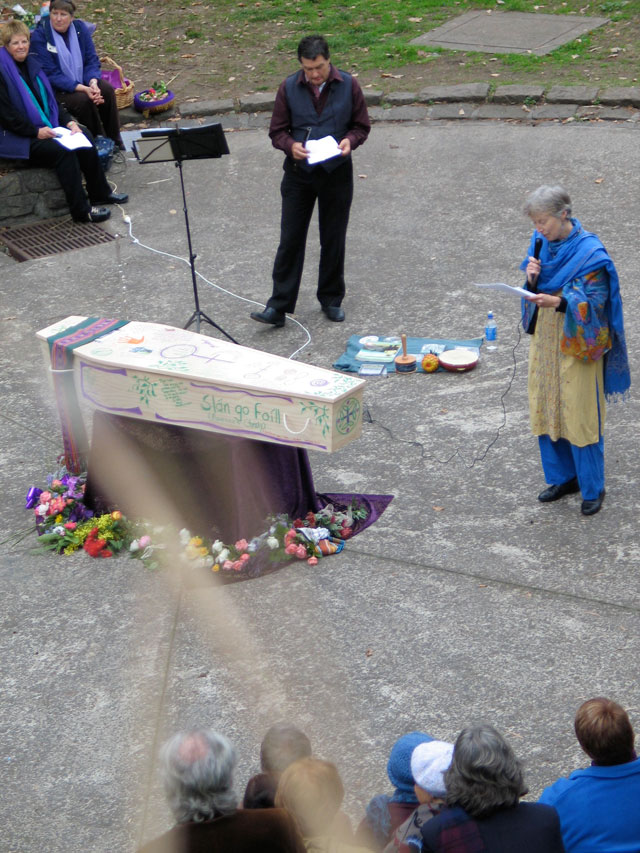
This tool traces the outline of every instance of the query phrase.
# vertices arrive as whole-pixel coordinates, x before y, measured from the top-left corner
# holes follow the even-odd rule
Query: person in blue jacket
[[[69,112],[95,136],[103,135],[109,137],[120,149],[124,148],[121,136],[118,110],[114,88],[106,81],[101,79],[100,64],[89,29],[83,21],[74,19],[76,6],[73,0],[51,0],[49,16],[43,19],[32,35],[31,48],[38,58],[54,90],[58,103],[63,104]]]
[[[566,853],[637,853],[640,849],[640,762],[634,750],[634,732],[626,711],[617,703],[607,698],[599,697],[585,701],[576,712],[575,731],[582,750],[593,760],[590,767],[574,771],[568,778],[561,778],[542,792],[539,802],[554,807],[558,813]]]

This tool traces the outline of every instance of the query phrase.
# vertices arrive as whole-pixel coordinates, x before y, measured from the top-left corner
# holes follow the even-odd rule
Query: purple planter
[[[141,93],[134,95],[134,101],[133,101],[135,109],[140,112],[150,114],[157,112],[162,112],[168,109],[172,104],[174,100],[174,93],[169,90],[163,98],[152,101],[145,101],[139,96],[149,91],[144,89]]]

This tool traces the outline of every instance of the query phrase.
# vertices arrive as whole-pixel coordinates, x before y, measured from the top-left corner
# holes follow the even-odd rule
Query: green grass
[[[126,0],[87,0],[81,7],[81,16],[98,24],[96,39],[100,50],[116,57],[125,68],[128,60],[151,76],[176,74],[180,80],[181,65],[189,64],[189,74],[201,66],[210,88],[212,68],[216,86],[222,93],[236,89],[243,91],[272,89],[295,63],[295,49],[301,36],[316,32],[324,33],[339,64],[372,82],[381,79],[381,74],[405,69],[408,76],[437,75],[438,82],[468,82],[472,77],[481,81],[498,76],[498,82],[538,82],[537,77],[584,80],[595,77],[611,85],[636,84],[640,65],[640,0],[543,0],[538,11],[548,14],[608,16],[613,22],[545,57],[501,54],[488,66],[489,54],[465,53],[412,46],[410,40],[469,10],[533,11],[534,0],[506,0],[499,4],[477,0],[352,0],[342,3],[326,0],[172,0],[130,2]],[[406,88],[406,83],[388,78],[380,86]],[[615,46],[621,48],[613,59],[609,50]]]

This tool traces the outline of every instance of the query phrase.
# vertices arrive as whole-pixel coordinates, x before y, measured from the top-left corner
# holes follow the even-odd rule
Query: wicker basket
[[[107,56],[100,58],[101,65],[107,64],[113,67],[104,69],[107,73],[102,76],[110,81],[114,86],[117,108],[120,110],[132,105],[134,97],[135,88],[133,82],[124,77],[122,69],[114,60]],[[120,85],[114,85],[116,81],[114,79],[116,74]]]

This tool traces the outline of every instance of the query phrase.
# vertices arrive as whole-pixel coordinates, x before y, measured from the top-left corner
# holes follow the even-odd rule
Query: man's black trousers
[[[344,268],[346,235],[353,192],[353,168],[350,157],[329,173],[319,165],[310,171],[286,158],[281,186],[282,206],[280,243],[273,266],[273,293],[266,306],[282,313],[294,312],[303,270],[308,228],[317,198],[321,250],[318,280],[317,297],[323,307],[340,306],[345,294]]]

